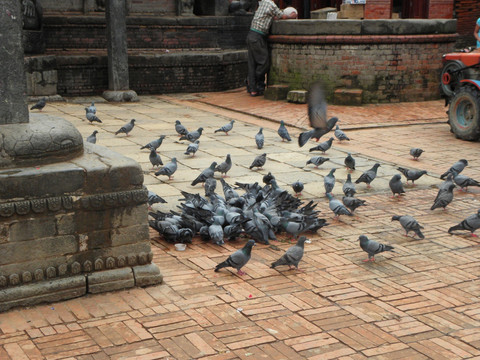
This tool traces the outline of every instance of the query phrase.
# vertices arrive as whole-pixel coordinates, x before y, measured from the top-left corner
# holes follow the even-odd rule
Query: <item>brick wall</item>
[[[433,100],[439,98],[439,76],[442,65],[440,60],[442,55],[452,50],[456,35],[450,35],[424,35],[397,36],[393,35],[378,36],[343,36],[336,39],[331,36],[325,36],[315,42],[288,44],[271,38],[272,58],[272,66],[268,77],[270,84],[287,84],[296,89],[307,89],[313,79],[322,79],[325,84],[327,93],[330,98],[336,88],[358,88],[363,90],[363,103]]]
[[[457,31],[460,36],[457,42],[457,47],[459,48],[467,46],[475,46],[475,40],[473,36],[473,32],[475,27],[476,20],[480,17],[480,1],[476,0],[456,0],[454,6],[455,16],[457,20]]]
[[[367,0],[365,7],[365,19],[387,19],[391,18],[391,0]]]
[[[451,0],[430,0],[429,5],[429,11],[428,18],[433,19],[452,19],[453,17],[453,1]]]

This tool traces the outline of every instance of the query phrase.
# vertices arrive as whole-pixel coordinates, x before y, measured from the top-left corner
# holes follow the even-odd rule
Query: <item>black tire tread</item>
[[[451,132],[453,132],[457,138],[470,141],[477,141],[480,137],[480,90],[474,87],[475,86],[464,85],[457,90],[451,100],[449,109],[448,114],[449,114],[449,118],[448,122],[450,126]],[[456,119],[456,115],[453,110],[455,106],[456,102],[465,97],[465,96],[469,97],[471,101],[476,103],[477,113],[477,117],[476,121],[473,121],[472,126],[466,129],[461,127],[458,123]]]

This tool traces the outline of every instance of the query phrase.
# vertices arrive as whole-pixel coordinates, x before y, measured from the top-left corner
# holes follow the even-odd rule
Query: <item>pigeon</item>
[[[92,112],[88,112],[88,108],[87,107],[85,108],[86,112],[86,117],[87,119],[90,123],[91,125],[93,122],[97,122],[102,123],[102,121],[93,113]]]
[[[375,257],[375,255],[385,251],[394,251],[394,247],[393,247],[389,245],[385,245],[377,242],[373,240],[368,239],[368,237],[364,235],[360,235],[359,239],[360,243],[360,247],[361,247],[363,251],[367,252],[369,258],[362,261],[366,262],[371,261],[375,261],[374,255]]]
[[[149,159],[153,167],[152,169],[158,166],[163,165],[163,163],[160,156],[156,151],[157,150],[152,149],[149,156]]]
[[[146,148],[150,150],[156,150],[159,148],[166,136],[161,134],[159,138],[152,141],[145,145],[140,148],[141,150]]]
[[[86,108],[87,113],[91,113],[96,114],[96,110],[95,103],[92,101],[90,106]]]
[[[355,195],[356,191],[356,189],[354,183],[352,183],[350,174],[347,174],[347,178],[342,188],[343,193],[348,197],[352,197]]]
[[[334,187],[335,183],[335,178],[334,173],[336,170],[336,168],[332,168],[329,173],[329,174],[324,177],[324,184],[325,192],[327,193],[331,193]]]
[[[179,140],[187,140],[191,142],[194,142],[199,139],[202,134],[203,130],[202,126],[201,128],[200,126],[197,130],[190,132],[183,136],[181,136]]]
[[[160,169],[155,173],[155,176],[164,175],[168,176],[169,180],[173,179],[173,174],[176,172],[177,168],[177,161],[176,157],[173,157],[169,163],[168,163]],[[151,152],[153,153],[155,150],[152,149]]]
[[[441,189],[438,193],[433,205],[432,204],[431,210],[442,207],[445,211],[447,205],[453,200],[453,189],[455,188],[455,184],[451,184],[447,189],[443,191]]]
[[[264,141],[263,128],[260,128],[258,133],[255,136],[255,141],[258,149],[262,149],[264,145]]]
[[[351,155],[351,153],[348,153],[344,161],[344,163],[347,169],[351,172],[354,170],[355,170],[355,160]]]
[[[224,239],[223,241],[224,233],[222,226],[216,221],[208,227],[208,231],[210,238],[215,244],[220,245],[224,245]],[[214,271],[218,271],[217,268],[221,265],[217,265],[217,267]]]
[[[318,140],[322,136],[332,129],[329,129],[327,123],[327,105],[322,85],[319,81],[312,84],[308,93],[308,113],[309,123],[312,129],[299,135],[298,141],[299,147],[303,147],[310,138],[314,137]]]
[[[199,147],[199,140],[195,140],[194,142],[189,144],[186,150],[185,155],[189,155],[192,154],[192,157],[196,155],[195,154],[197,151]]]
[[[148,191],[148,198],[147,202],[149,206],[151,206],[156,203],[166,203],[166,201],[155,193],[149,190]]]
[[[340,215],[344,215],[353,216],[353,215],[346,207],[342,202],[334,198],[332,194],[330,193],[326,193],[327,197],[329,200],[329,208],[334,212],[336,220]]]
[[[339,125],[336,125],[336,128],[334,132],[335,137],[340,141],[341,141],[345,140],[350,141],[350,139],[339,127]]]
[[[464,159],[461,159],[455,163],[451,166],[449,170],[448,170],[440,176],[441,179],[445,179],[446,178],[448,174],[452,173],[452,171],[454,171],[458,174],[460,174],[467,165],[468,167],[468,161]]]
[[[414,160],[418,160],[419,156],[425,151],[419,148],[411,148],[410,150],[410,154],[413,158]]]
[[[461,222],[458,224],[454,226],[449,228],[448,233],[452,235],[452,231],[459,230],[466,230],[471,232],[471,236],[477,237],[477,235],[473,233],[478,229],[480,228],[480,210],[478,210],[476,214],[473,214],[469,216]]]
[[[205,192],[205,196],[209,196],[214,194],[215,192],[216,187],[217,183],[216,179],[214,177],[210,177],[205,180],[204,186]]]
[[[188,134],[188,130],[186,129],[184,125],[183,126],[179,120],[176,120],[175,123],[175,129],[177,133],[181,136],[184,136]]]
[[[215,170],[216,172],[220,172],[222,175],[222,177],[226,177],[227,172],[231,169],[232,165],[232,162],[230,154],[227,154],[225,161],[216,166]]]
[[[262,180],[266,185],[270,185],[271,181],[276,179],[275,178],[274,175],[269,172],[269,173],[263,176]]]
[[[412,185],[415,186],[414,181],[419,179],[419,178],[425,174],[427,174],[427,171],[424,170],[408,169],[402,167],[398,167],[397,170],[401,172],[406,178],[408,184],[408,181],[412,181]]]
[[[300,270],[298,265],[304,254],[304,244],[307,239],[305,236],[300,236],[296,244],[291,247],[277,260],[271,264],[271,269],[281,265],[288,265],[291,270],[293,265],[297,270]]]
[[[331,159],[320,156],[314,156],[306,162],[306,165],[313,164],[315,165],[315,169],[316,168],[325,162]]]
[[[389,182],[389,186],[392,192],[392,198],[394,198],[397,194],[400,195],[405,193],[402,182],[401,181],[401,175],[399,174],[395,174],[391,179]]]
[[[339,119],[336,117],[331,117],[327,122],[327,128],[326,130],[318,129],[313,129],[306,132],[301,133],[299,136],[299,146],[301,147],[311,138],[315,138],[317,143],[321,137],[331,131],[335,126]]]
[[[127,123],[123,126],[116,132],[115,131],[115,135],[117,135],[120,133],[125,133],[127,137],[128,135],[129,137],[129,133],[131,132],[135,125],[135,119],[132,119],[131,121]]]
[[[366,206],[366,201],[364,200],[359,199],[352,196],[345,196],[341,198],[343,203],[352,213],[356,210],[355,209],[361,206]]]
[[[318,150],[323,152],[324,153],[330,149],[332,145],[332,143],[334,139],[332,136],[330,139],[326,141],[321,143],[314,147],[308,150],[310,152]]]
[[[248,241],[243,248],[236,251],[232,254],[224,261],[215,267],[215,272],[218,272],[221,268],[230,267],[237,269],[237,273],[241,276],[247,274],[240,269],[247,264],[251,257],[252,248],[255,244],[255,240],[248,240]]]
[[[406,215],[401,216],[395,215],[393,215],[391,220],[394,221],[399,221],[401,225],[404,229],[406,232],[405,236],[408,236],[409,231],[413,231],[416,235],[418,235],[420,239],[424,239],[425,237],[421,231],[423,228],[412,216]]]
[[[94,131],[93,132],[93,133],[86,138],[86,141],[90,143],[95,144],[97,139],[96,138],[96,134],[99,132],[96,130]]]
[[[202,171],[192,182],[191,185],[194,186],[199,183],[201,182],[204,183],[207,178],[215,176],[214,175],[215,167],[217,166],[217,162],[212,162],[210,166]]]
[[[297,196],[301,195],[301,191],[302,192],[304,188],[304,184],[298,180],[295,182],[291,184],[292,188],[295,193],[296,197]]]
[[[285,141],[285,140],[290,142],[291,140],[291,138],[287,129],[285,126],[283,119],[282,121],[281,119],[280,126],[277,132],[280,137],[282,138],[282,142]]]
[[[30,109],[31,110],[37,109],[41,111],[45,106],[46,104],[46,98],[44,97],[42,97],[37,103],[33,105]]]
[[[214,131],[214,133],[221,132],[225,132],[226,136],[227,135],[229,134],[227,133],[233,129],[233,125],[235,121],[236,120],[231,120],[230,123],[229,123]]]
[[[249,168],[250,169],[252,169],[254,167],[261,168],[265,165],[266,161],[266,153],[264,153],[262,154],[257,156],[252,163]]]
[[[376,163],[372,168],[364,172],[355,182],[357,184],[361,183],[362,182],[366,183],[368,188],[370,188],[370,183],[376,178],[377,174],[377,170],[380,165],[379,163]]]
[[[452,171],[454,183],[460,187],[462,191],[463,190],[467,191],[468,186],[475,186],[480,187],[480,183],[477,181],[465,175],[455,173],[457,172]]]

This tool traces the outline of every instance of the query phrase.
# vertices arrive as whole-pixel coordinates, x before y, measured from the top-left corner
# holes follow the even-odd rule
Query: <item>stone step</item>
[[[266,89],[264,93],[264,97],[269,100],[275,100],[273,101],[281,100],[285,100],[287,97],[289,86],[287,85],[269,85]]]
[[[334,91],[334,104],[339,105],[357,105],[357,106],[362,104],[362,98],[363,90],[361,89],[355,89],[339,88]]]
[[[304,104],[307,103],[307,99],[308,91],[304,90],[291,90],[293,91],[289,91],[287,95],[287,100],[288,102]]]

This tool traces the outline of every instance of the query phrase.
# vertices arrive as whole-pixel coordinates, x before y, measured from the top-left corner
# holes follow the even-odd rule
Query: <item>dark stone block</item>
[[[277,101],[280,100],[286,100],[289,89],[289,85],[269,85],[265,91],[264,96],[266,99],[271,100]]]

